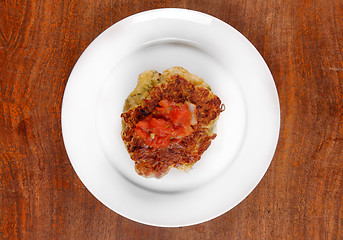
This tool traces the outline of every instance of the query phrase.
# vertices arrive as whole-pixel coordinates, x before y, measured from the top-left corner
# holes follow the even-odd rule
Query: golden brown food
[[[122,116],[122,138],[130,155],[131,159],[135,161],[135,169],[138,174],[145,177],[154,177],[159,178],[163,176],[173,167],[183,170],[189,169],[194,163],[198,161],[205,150],[210,146],[211,142],[216,136],[212,131],[213,125],[221,111],[221,101],[211,90],[210,86],[200,78],[192,74],[180,67],[175,67],[166,70],[161,74],[152,70],[140,74],[137,86],[126,100]]]

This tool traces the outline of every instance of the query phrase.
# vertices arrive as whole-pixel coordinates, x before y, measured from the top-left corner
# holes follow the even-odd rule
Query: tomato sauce
[[[154,148],[166,147],[173,143],[181,141],[185,137],[191,134],[193,131],[191,124],[192,115],[186,104],[182,103],[178,103],[170,102],[167,100],[161,100],[158,105],[153,111],[150,115],[143,120],[138,122],[135,129],[135,134],[143,138],[146,144]]]

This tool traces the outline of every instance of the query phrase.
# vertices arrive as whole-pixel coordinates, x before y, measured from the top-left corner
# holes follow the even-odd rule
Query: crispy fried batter
[[[215,138],[216,134],[212,133],[211,128],[221,112],[221,101],[217,96],[213,94],[209,87],[203,80],[188,72],[182,68],[177,67],[166,70],[158,79],[156,72],[152,70],[155,83],[148,88],[149,94],[143,99],[135,99],[135,102],[139,102],[139,105],[132,104],[128,104],[128,99],[124,108],[125,112],[121,115],[123,122],[122,138],[130,155],[131,159],[135,161],[135,168],[137,173],[145,177],[154,177],[159,178],[165,175],[172,166],[181,169],[190,167],[201,158],[202,153],[211,145],[211,140]],[[192,126],[194,131],[179,142],[173,143],[167,147],[155,148],[149,146],[145,144],[144,140],[135,134],[135,128],[137,123],[145,119],[155,108],[162,99],[166,99],[171,102],[181,102],[183,103],[187,101],[196,105],[196,110],[197,124]],[[135,97],[139,95],[137,89],[135,89],[135,95],[129,95]]]

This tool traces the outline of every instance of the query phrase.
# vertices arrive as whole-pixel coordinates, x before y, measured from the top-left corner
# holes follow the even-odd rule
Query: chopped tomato
[[[193,128],[191,127],[191,123],[192,115],[188,108],[186,104],[182,103],[178,103],[170,102],[167,100],[161,100],[159,104],[149,116],[145,119],[137,123],[135,133],[139,136],[143,138],[146,144],[155,148],[164,147],[168,146],[172,143],[177,142],[189,135],[193,132]]]
[[[167,108],[171,105],[169,101],[165,99],[163,101],[162,99],[159,103],[160,106],[164,108]]]
[[[177,106],[173,108],[170,112],[170,117],[174,125],[183,125],[190,124],[190,123],[192,116],[188,108],[185,104],[177,104]]]

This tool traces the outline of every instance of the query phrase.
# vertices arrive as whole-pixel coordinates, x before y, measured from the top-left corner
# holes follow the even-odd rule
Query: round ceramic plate
[[[216,217],[228,211],[244,199],[261,180],[271,161],[277,144],[280,121],[280,112],[277,91],[271,74],[264,60],[250,42],[236,30],[225,23],[211,16],[199,12],[182,9],[158,9],[133,15],[113,25],[96,38],[84,52],[73,69],[67,84],[62,105],[62,131],[67,153],[74,168],[81,180],[93,195],[109,208],[121,215],[138,222],[151,225],[168,227],[185,226],[200,223]],[[133,163],[121,139],[121,114],[125,99],[135,86],[139,75],[143,71],[153,69],[160,72],[173,66],[180,66],[201,77],[211,86],[214,93],[220,97],[227,109],[221,114],[216,126],[217,137],[192,170],[186,173],[173,169],[161,179],[144,178],[136,174]]]

